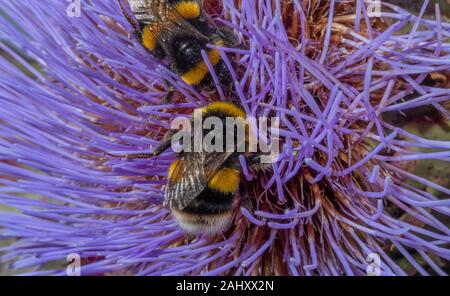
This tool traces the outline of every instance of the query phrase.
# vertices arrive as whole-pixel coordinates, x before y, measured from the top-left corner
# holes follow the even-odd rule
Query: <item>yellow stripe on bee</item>
[[[202,114],[209,113],[221,113],[227,116],[232,117],[239,117],[245,119],[246,117],[246,113],[238,106],[237,105],[230,102],[219,101],[215,101],[200,109],[202,113]]]
[[[142,43],[144,46],[146,48],[151,51],[155,50],[155,49],[157,45],[157,40],[154,35],[153,33],[147,25],[143,30],[142,33],[141,40],[142,38]]]
[[[181,79],[186,83],[189,85],[196,85],[200,83],[209,72],[208,68],[204,61],[201,61],[192,69],[181,75]],[[212,66],[214,66],[218,63],[220,59],[220,55],[219,52],[215,49],[213,49],[209,52],[208,57],[209,61],[210,61]]]
[[[207,116],[212,113],[215,114],[220,114],[226,117],[233,117],[237,119],[241,119],[246,128],[245,131],[245,142],[253,148],[256,142],[257,144],[256,139],[249,121],[247,119],[247,115],[243,109],[237,105],[231,102],[215,101],[201,108],[200,109],[201,113]]]
[[[240,180],[240,173],[238,170],[230,168],[221,168],[215,173],[211,179],[208,184],[208,188],[214,190],[224,193],[235,193],[238,191]]]
[[[194,1],[179,1],[175,6],[175,8],[180,15],[185,19],[194,19],[200,16],[200,7],[198,2]]]
[[[172,182],[177,180],[179,178],[178,173],[179,175],[179,169],[177,169],[178,167],[179,160],[175,160],[174,163],[173,161],[169,167],[168,175],[168,179],[172,181]]]
[[[209,72],[209,70],[207,66],[204,61],[201,61],[193,68],[180,76],[181,78],[186,84],[191,85],[196,85],[200,83]],[[221,59],[219,51],[216,49],[211,49],[208,54],[208,58],[212,66],[215,66],[220,60]],[[216,42],[216,46],[220,46],[224,44],[223,41]]]

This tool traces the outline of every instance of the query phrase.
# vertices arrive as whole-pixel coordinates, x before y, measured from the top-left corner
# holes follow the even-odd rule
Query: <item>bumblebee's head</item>
[[[223,132],[217,136],[222,137],[222,141],[224,145],[223,149],[227,149],[227,137],[232,136],[236,145],[234,148],[237,149],[238,143],[245,144],[245,151],[248,151],[250,143],[255,140],[245,111],[239,106],[230,102],[216,101],[200,109],[204,120],[209,117],[216,117],[222,120]],[[208,129],[204,129],[205,134],[211,131]],[[244,152],[241,149],[239,152]],[[244,149],[244,146],[240,147]]]
[[[244,110],[242,108],[235,104],[230,102],[216,101],[209,104],[205,106],[200,109],[204,117],[212,116],[223,117],[229,117],[240,118],[245,119],[247,115],[246,114]]]
[[[173,45],[173,54],[176,65],[179,71],[184,72],[190,70],[194,66],[203,60],[201,53],[202,50],[206,48],[206,44],[202,41],[194,37],[190,36],[179,36],[173,40],[172,47]]]

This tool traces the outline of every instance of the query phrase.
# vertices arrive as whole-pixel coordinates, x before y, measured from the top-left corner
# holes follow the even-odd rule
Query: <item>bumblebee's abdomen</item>
[[[213,235],[222,232],[228,228],[232,219],[232,212],[230,211],[224,212],[220,214],[207,214],[199,215],[194,213],[190,213],[182,211],[174,210],[173,213],[180,227],[185,231],[189,233],[196,234],[202,234]]]
[[[209,72],[208,66],[204,63],[203,58],[199,61],[187,71],[182,71],[181,78],[184,82],[190,85],[198,85],[206,76]],[[208,57],[210,64],[214,67],[221,59],[220,54],[217,49],[210,49],[208,53]],[[223,41],[219,41],[214,44],[219,46],[223,45]],[[201,51],[199,51],[200,57],[201,55]]]
[[[198,234],[200,233],[210,235],[222,232],[229,226],[232,220],[233,210],[234,194],[226,194],[207,188],[189,205],[181,211],[177,210],[173,210],[173,214],[181,228],[190,233]]]
[[[184,209],[183,208],[183,212],[200,215],[219,214],[229,211],[232,207],[234,194],[228,193],[223,193],[219,191],[213,190],[207,187],[203,192]]]
[[[225,167],[218,170],[209,182],[207,186],[187,207],[182,210],[173,210],[173,213],[181,228],[190,233],[196,233],[215,234],[225,230],[230,224],[232,220],[234,202],[239,186],[239,182],[240,172],[233,168]]]

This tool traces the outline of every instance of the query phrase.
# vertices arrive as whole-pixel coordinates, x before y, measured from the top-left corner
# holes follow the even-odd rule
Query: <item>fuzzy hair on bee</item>
[[[181,228],[190,233],[212,235],[219,233],[227,229],[230,225],[236,204],[242,178],[238,152],[233,151],[223,152],[181,152],[169,168],[168,177],[165,193],[165,200]],[[229,102],[215,102],[199,109],[204,120],[213,116],[224,120],[228,117],[245,120],[246,114],[239,106]],[[243,141],[247,139],[236,139]]]
[[[229,102],[213,102],[197,110],[201,113],[204,122],[209,118],[214,117],[224,121],[228,118],[237,119],[245,124],[245,138],[235,137],[234,150],[206,152],[204,149],[199,152],[179,152],[176,158],[169,167],[167,177],[168,181],[165,187],[165,205],[170,208],[174,217],[182,229],[188,233],[197,234],[215,235],[224,231],[229,227],[241,193],[243,178],[241,164],[239,159],[240,155],[244,155],[252,169],[259,171],[262,167],[259,161],[260,154],[246,151],[240,152],[237,148],[243,142],[247,145],[251,137],[251,133],[245,112],[236,104]],[[144,158],[157,156],[170,147],[174,136],[174,130],[170,130],[151,154],[137,154],[129,158]],[[226,130],[220,136],[226,136]],[[202,132],[207,133],[208,129]],[[192,133],[189,137],[194,137]]]
[[[158,59],[168,58],[170,69],[179,75],[182,81],[194,87],[210,83],[212,79],[207,65],[203,59],[202,50],[206,53],[208,59],[217,74],[220,83],[225,86],[231,84],[231,76],[228,69],[224,64],[217,49],[207,47],[208,44],[233,47],[237,45],[237,40],[232,32],[224,27],[214,27],[209,24],[201,0],[128,0],[129,6],[134,17],[128,14],[121,0],[118,0],[124,14],[133,26],[143,46]]]

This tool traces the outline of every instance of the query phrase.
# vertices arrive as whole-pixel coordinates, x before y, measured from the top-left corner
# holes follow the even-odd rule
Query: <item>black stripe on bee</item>
[[[235,194],[225,194],[221,192],[207,188],[203,192],[198,195],[195,200],[188,205],[183,211],[188,213],[201,215],[206,214],[220,214],[228,211],[232,208],[233,200]]]

